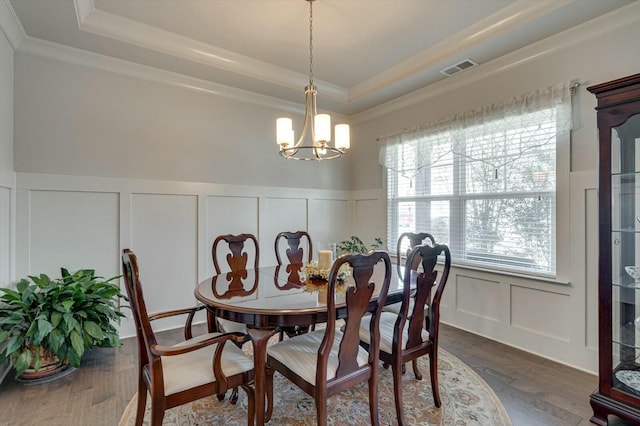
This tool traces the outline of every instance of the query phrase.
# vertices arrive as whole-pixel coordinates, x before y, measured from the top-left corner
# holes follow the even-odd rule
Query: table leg
[[[276,329],[267,329],[253,328],[248,325],[247,330],[253,344],[255,396],[256,425],[261,426],[265,424],[266,375],[267,345],[269,338],[275,334]]]

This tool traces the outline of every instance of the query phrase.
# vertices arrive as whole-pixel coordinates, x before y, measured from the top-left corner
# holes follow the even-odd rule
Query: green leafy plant
[[[342,241],[337,244],[337,248],[338,254],[351,253],[366,253],[370,250],[375,250],[383,247],[383,240],[379,237],[374,238],[374,242],[368,247],[358,236],[351,236],[350,238]]]
[[[118,308],[118,298],[126,299],[117,285],[112,283],[117,277],[106,279],[95,275],[95,270],[83,269],[71,274],[66,268],[61,268],[61,278],[52,280],[46,273],[19,281],[15,289],[0,288],[0,363],[10,357],[16,370],[17,377],[31,367],[37,372],[43,365],[43,354],[51,354],[77,368],[85,351],[95,346],[104,347],[119,347],[121,343],[114,323],[118,323],[123,315]]]

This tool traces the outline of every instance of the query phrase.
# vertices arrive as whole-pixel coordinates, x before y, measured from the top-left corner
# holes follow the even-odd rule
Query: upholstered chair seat
[[[398,316],[399,315],[389,312],[381,312],[379,325],[380,333],[380,350],[387,353],[392,353],[393,349],[393,343],[394,329]],[[370,338],[369,328],[370,316],[363,318],[361,322],[360,335],[360,340],[368,345]],[[408,331],[409,321],[407,321],[403,328],[401,349],[406,349],[409,336]],[[429,332],[422,328],[421,335],[422,341],[427,341],[429,338]]]
[[[191,352],[173,356],[161,356],[165,395],[171,395],[192,388],[216,381],[213,371],[212,361],[218,344],[214,344]],[[221,367],[227,377],[251,371],[253,367],[253,360],[235,345],[229,344],[224,347],[221,359]],[[171,346],[175,348],[206,340],[209,338],[221,335],[221,333],[207,333]]]
[[[299,336],[295,336],[273,345],[268,350],[268,355],[282,363],[284,363],[296,374],[312,385],[316,385],[316,371],[318,363],[318,351],[324,336],[324,330],[317,330]],[[334,342],[328,358],[326,379],[329,381],[335,378],[338,365],[338,358],[339,346],[343,336],[342,332],[337,330],[334,338]],[[369,355],[367,351],[360,346],[357,357],[357,363],[360,368],[367,364]]]

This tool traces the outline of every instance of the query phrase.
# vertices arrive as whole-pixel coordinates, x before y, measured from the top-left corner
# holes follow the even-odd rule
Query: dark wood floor
[[[597,386],[597,380],[595,376],[448,326],[441,326],[441,346],[459,358],[483,377],[502,401],[515,425],[588,425],[591,414],[589,395]],[[52,383],[33,386],[18,385],[10,375],[0,386],[0,425],[44,425],[48,426],[89,425],[117,425],[124,409],[135,392],[136,384],[135,358],[137,354],[134,339],[126,339],[121,349],[95,349],[85,355],[81,368],[69,375]],[[179,340],[178,332],[168,332],[161,335],[163,344]]]

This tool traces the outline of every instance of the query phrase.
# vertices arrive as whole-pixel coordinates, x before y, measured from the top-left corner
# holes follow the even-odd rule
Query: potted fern
[[[29,277],[18,282],[15,289],[0,288],[0,363],[9,358],[15,368],[17,377],[27,378],[51,373],[60,370],[65,363],[79,368],[81,358],[85,351],[95,346],[104,347],[117,347],[121,344],[115,325],[124,316],[119,310],[119,298],[125,298],[116,284],[112,283],[117,277],[106,279],[96,275],[94,270],[82,269],[72,274],[66,268],[61,268],[61,278],[52,279],[45,274]]]

